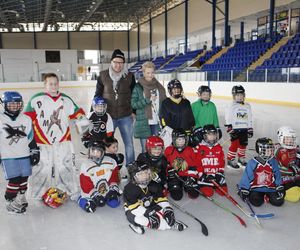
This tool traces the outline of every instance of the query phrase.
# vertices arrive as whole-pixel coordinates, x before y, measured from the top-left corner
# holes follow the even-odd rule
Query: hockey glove
[[[231,124],[229,125],[225,125],[227,128],[227,133],[232,134],[234,132]]]
[[[219,141],[222,137],[222,130],[219,128],[217,128],[218,136]]]
[[[248,138],[252,138],[253,136],[253,128],[248,128],[247,132],[248,134]]]
[[[81,138],[82,141],[85,148],[88,148],[88,146],[90,142],[91,136],[91,134],[87,133],[89,134],[87,134]]]
[[[299,173],[299,169],[295,162],[291,162],[289,165],[289,167],[292,171],[293,172],[292,175],[294,176],[298,174]]]
[[[95,202],[93,201],[95,200],[88,200],[86,203],[85,207],[85,211],[89,213],[91,213],[95,212],[97,206]]]
[[[172,168],[167,171],[167,175],[168,179],[172,179],[177,178],[177,171],[173,168]]]
[[[244,202],[245,201],[246,201],[247,198],[248,200],[250,193],[250,191],[246,189],[242,188],[238,190],[238,194]]]
[[[147,210],[144,215],[148,220],[149,222],[148,227],[154,229],[158,229],[160,224],[160,219],[158,215],[156,213],[156,209],[150,208],[148,209]]]
[[[91,195],[92,200],[95,204],[96,206],[101,207],[105,206],[105,197],[98,192],[97,191],[95,192]]]
[[[124,155],[121,153],[117,153],[116,156],[116,160],[119,170],[122,168],[124,161]]]
[[[161,183],[161,180],[159,176],[156,172],[152,172],[152,180],[156,182],[157,183]]]
[[[284,198],[286,192],[285,191],[284,186],[280,185],[276,187],[276,189],[278,196],[277,198],[278,200]]]
[[[163,210],[163,214],[164,212],[163,216],[169,226],[172,227],[175,223],[175,219],[174,210],[170,207],[165,207]]]
[[[189,175],[184,183],[184,186],[188,188],[198,188],[197,180],[193,177],[190,176]]]
[[[106,193],[106,198],[108,201],[113,200],[117,200],[120,194],[119,193],[119,187],[116,185],[112,185],[112,187],[111,185],[107,194]]]
[[[30,162],[32,166],[34,166],[38,164],[40,160],[40,152],[39,147],[38,147],[34,149],[30,149]]]
[[[217,183],[221,186],[225,185],[226,184],[225,177],[224,173],[220,172],[217,172],[215,175],[215,179]]]

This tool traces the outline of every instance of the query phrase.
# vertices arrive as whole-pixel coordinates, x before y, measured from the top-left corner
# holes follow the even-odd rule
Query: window
[[[61,62],[60,57],[60,51],[45,51],[46,59],[46,63],[59,63]]]

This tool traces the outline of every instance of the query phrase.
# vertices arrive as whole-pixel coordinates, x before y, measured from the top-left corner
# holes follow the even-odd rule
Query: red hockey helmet
[[[155,157],[155,156],[151,154],[151,149],[155,148],[156,147],[161,147],[163,152],[164,144],[164,143],[162,139],[158,136],[151,136],[147,138],[146,143],[146,150],[149,155],[153,157]],[[157,157],[159,157],[158,155]]]

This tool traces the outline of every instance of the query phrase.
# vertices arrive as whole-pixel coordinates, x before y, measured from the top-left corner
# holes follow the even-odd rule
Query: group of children
[[[118,152],[118,142],[113,136],[114,131],[111,117],[106,111],[107,105],[104,99],[100,97],[94,98],[92,104],[93,111],[87,120],[83,111],[66,95],[59,92],[58,76],[50,74],[45,77],[45,92],[39,93],[33,96],[25,109],[25,115],[21,113],[23,106],[22,96],[17,92],[5,92],[3,96],[4,111],[0,116],[1,159],[8,185],[5,194],[7,211],[18,213],[24,213],[28,204],[25,197],[28,178],[34,165],[31,185],[33,197],[43,198],[45,203],[53,207],[59,206],[66,194],[70,196],[77,194],[75,178],[79,178],[80,194],[77,200],[80,207],[87,212],[95,212],[96,208],[106,205],[115,208],[119,206],[122,192],[119,188],[120,180],[120,170],[123,165],[124,156]],[[168,85],[170,97],[162,103],[161,122],[164,134],[170,133],[171,143],[162,136],[149,136],[146,141],[146,152],[140,154],[134,162],[128,164],[129,182],[124,188],[123,193],[125,212],[131,228],[138,233],[144,233],[144,228],[184,230],[187,226],[176,219],[172,208],[167,199],[168,195],[176,201],[181,200],[185,192],[190,198],[195,199],[201,194],[210,198],[215,192],[223,196],[220,188],[228,192],[225,176],[225,156],[219,140],[222,136],[215,105],[210,101],[211,91],[208,86],[200,86],[198,90],[199,100],[192,104],[183,97],[183,89],[179,80],[172,80]],[[235,170],[242,166],[246,166],[238,187],[238,193],[243,200],[249,199],[252,205],[259,206],[266,200],[277,207],[283,204],[285,194],[287,200],[296,202],[300,199],[300,174],[295,131],[288,127],[283,127],[278,130],[279,145],[276,147],[270,138],[259,138],[255,143],[257,155],[246,163],[245,154],[248,139],[253,136],[252,114],[250,105],[245,102],[245,89],[239,85],[232,88],[233,102],[225,113],[225,122],[231,142],[227,156],[227,165]],[[88,148],[88,157],[81,164],[79,177],[76,176],[70,141],[69,119],[75,119],[80,124],[86,124],[82,137],[83,145]],[[53,194],[53,190],[46,189],[53,186],[58,189]]]

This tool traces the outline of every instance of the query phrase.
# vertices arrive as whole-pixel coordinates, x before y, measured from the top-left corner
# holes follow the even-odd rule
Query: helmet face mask
[[[168,86],[168,91],[171,97],[176,98],[174,99],[178,99],[183,96],[182,95],[183,89],[180,81],[176,79],[169,81],[167,88]]]
[[[90,159],[97,164],[99,164],[101,163],[105,153],[105,150],[104,145],[103,145],[98,142],[91,142],[88,149],[89,149],[88,153],[89,155],[89,159]]]
[[[211,96],[211,92],[212,93],[210,88],[207,86],[203,85],[199,87],[197,93],[199,97],[203,102],[207,102],[210,101]]]
[[[274,157],[274,153],[275,149],[274,145],[271,139],[267,138],[259,138],[256,142],[256,151],[262,159],[266,160],[270,159]]]
[[[138,172],[134,175],[134,180],[136,184],[144,186],[147,186],[151,180],[151,172],[150,168],[148,168],[143,170],[142,170]]]
[[[172,142],[173,146],[177,148],[178,151],[183,151],[184,149],[188,144],[189,139],[184,130],[180,129],[174,129],[172,133]]]
[[[92,102],[92,107],[97,116],[102,116],[106,113],[107,109],[107,104],[103,98],[101,97],[95,97]]]
[[[280,127],[277,133],[278,137],[278,140],[282,147],[288,149],[295,149],[297,146],[297,137],[296,133],[292,128],[287,126]]]
[[[3,93],[2,99],[6,113],[10,115],[11,116],[18,116],[21,112],[23,108],[23,101],[22,97],[18,92],[12,91],[7,91]]]
[[[203,128],[203,138],[205,142],[211,146],[215,145],[218,141],[218,132],[214,125],[210,124],[209,125],[205,125]]]

